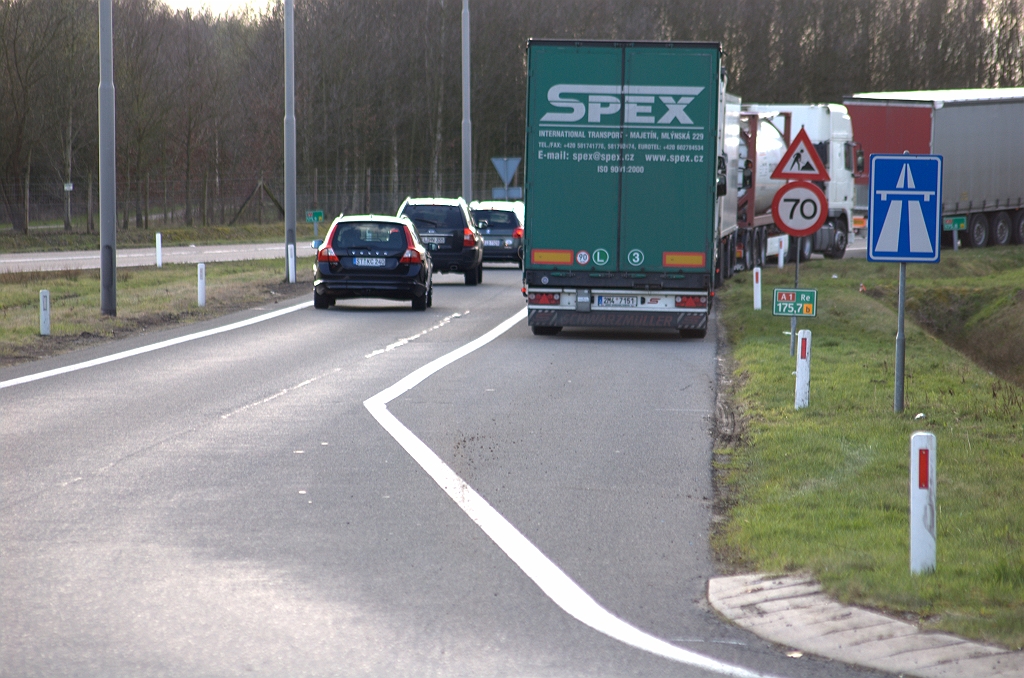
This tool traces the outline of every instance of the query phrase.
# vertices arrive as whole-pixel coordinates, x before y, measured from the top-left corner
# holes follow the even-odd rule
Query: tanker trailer
[[[737,259],[744,268],[762,265],[768,257],[777,255],[784,246],[788,261],[794,261],[796,254],[796,239],[782,233],[774,224],[770,208],[775,195],[787,182],[770,178],[772,173],[782,158],[792,138],[801,127],[806,131],[831,178],[826,182],[815,182],[825,194],[829,204],[829,218],[816,234],[802,239],[801,259],[806,260],[814,251],[830,258],[843,258],[849,239],[854,195],[854,168],[857,149],[852,138],[852,128],[845,107],[833,104],[811,105],[776,105],[744,104],[740,117],[739,161],[740,173],[737,195]]]

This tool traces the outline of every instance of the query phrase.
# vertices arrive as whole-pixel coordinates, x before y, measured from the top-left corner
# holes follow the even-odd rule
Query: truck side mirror
[[[726,196],[728,188],[727,181],[727,164],[725,156],[718,156],[717,162],[716,195],[719,197]]]
[[[856,175],[863,175],[865,171],[865,162],[863,149],[859,145],[856,150]]]
[[[752,163],[748,158],[745,163],[742,173],[742,189],[750,189],[753,185],[753,178]]]
[[[323,240],[319,239],[314,239],[316,240],[311,241],[311,248],[313,249],[317,249],[323,244]]]

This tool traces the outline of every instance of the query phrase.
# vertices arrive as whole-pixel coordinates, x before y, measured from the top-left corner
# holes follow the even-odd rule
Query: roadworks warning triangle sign
[[[822,161],[810,140],[805,129],[801,128],[795,139],[789,146],[782,159],[771,175],[771,179],[784,180],[825,181],[830,179]]]

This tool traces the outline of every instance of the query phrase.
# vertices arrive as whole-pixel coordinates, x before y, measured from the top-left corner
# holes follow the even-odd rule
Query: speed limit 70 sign
[[[772,212],[776,226],[785,233],[795,237],[811,235],[821,228],[828,216],[828,207],[825,195],[815,184],[805,181],[796,181],[785,185],[776,195],[772,204]]]

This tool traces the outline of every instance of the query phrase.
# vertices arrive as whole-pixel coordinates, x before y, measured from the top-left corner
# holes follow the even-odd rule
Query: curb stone
[[[965,640],[951,635],[921,631],[917,626],[862,609],[837,603],[822,592],[820,584],[808,576],[776,576],[755,574],[713,578],[708,583],[708,601],[718,612],[734,623],[772,642],[839,661],[889,672],[922,678],[1019,678],[1024,675],[1024,652],[1014,652]]]

